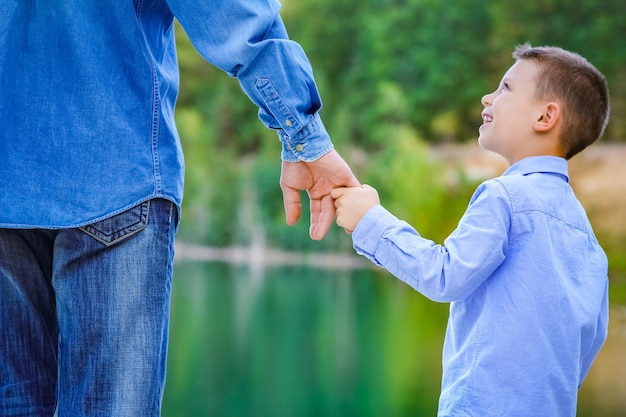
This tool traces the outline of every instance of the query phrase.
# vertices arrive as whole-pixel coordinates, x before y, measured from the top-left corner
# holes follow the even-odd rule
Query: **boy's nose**
[[[491,93],[484,95],[481,99],[481,104],[484,104],[482,105],[486,106],[491,104],[491,97],[493,93]]]

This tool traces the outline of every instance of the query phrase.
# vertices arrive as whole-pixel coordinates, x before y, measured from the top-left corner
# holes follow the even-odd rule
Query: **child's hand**
[[[335,188],[331,193],[331,197],[335,199],[336,217],[337,224],[345,229],[346,233],[352,233],[366,212],[375,206],[380,204],[379,196],[376,190],[368,185],[362,185],[359,187],[347,187]]]

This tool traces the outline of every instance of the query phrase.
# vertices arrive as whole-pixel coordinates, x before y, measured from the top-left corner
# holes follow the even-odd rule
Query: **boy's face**
[[[485,107],[482,114],[483,122],[479,129],[479,143],[482,148],[498,153],[507,159],[510,165],[525,157],[525,153],[530,135],[534,134],[533,126],[540,112],[539,107],[541,103],[535,98],[536,81],[540,67],[535,62],[527,60],[519,60],[505,73],[497,90],[484,96],[481,101]]]

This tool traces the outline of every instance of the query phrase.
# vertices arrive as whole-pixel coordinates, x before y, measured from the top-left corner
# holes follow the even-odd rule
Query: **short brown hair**
[[[569,159],[597,140],[603,133],[608,122],[610,110],[608,87],[604,75],[580,55],[557,47],[548,46],[538,47],[531,47],[528,43],[516,47],[512,57],[517,60],[534,60],[540,67],[537,83],[537,93],[540,99],[559,100],[563,109],[563,122],[560,140],[565,153],[565,158]]]

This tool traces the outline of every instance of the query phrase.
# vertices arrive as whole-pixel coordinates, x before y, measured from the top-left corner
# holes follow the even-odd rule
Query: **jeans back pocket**
[[[79,228],[83,232],[92,237],[106,246],[111,246],[136,233],[144,229],[148,223],[150,205],[150,201],[146,201],[126,211],[111,217]]]

